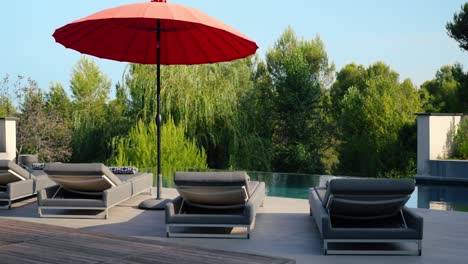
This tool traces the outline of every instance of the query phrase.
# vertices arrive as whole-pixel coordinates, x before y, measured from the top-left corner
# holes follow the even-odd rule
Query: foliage
[[[424,82],[420,91],[421,97],[425,98],[426,102],[424,108],[426,112],[434,112],[453,113],[468,112],[468,73],[464,73],[463,66],[459,64],[451,66],[446,65],[437,71],[435,79]]]
[[[19,89],[19,85],[20,86],[23,79],[23,77],[19,76],[13,85],[10,84],[10,79],[9,75],[5,75],[0,84],[0,117],[11,117],[16,116],[16,110],[12,102],[11,97],[11,89],[15,90]]]
[[[141,168],[153,168],[157,166],[156,126],[154,122],[150,122],[147,126],[141,119],[130,130],[128,134],[124,137],[114,139],[114,145],[116,149],[113,161],[114,165],[132,165]],[[161,162],[166,175],[168,171],[172,171],[183,168],[207,168],[206,155],[203,148],[199,149],[194,140],[190,140],[185,137],[183,127],[175,125],[173,120],[170,116],[168,121],[162,128],[161,134],[165,135],[161,138]]]
[[[94,61],[83,56],[74,67],[72,71],[72,75],[70,85],[75,112],[80,112],[91,113],[95,111],[99,111],[101,107],[105,104],[108,98],[111,84],[110,80],[100,70]]]
[[[334,66],[329,64],[323,43],[318,37],[313,40],[299,40],[292,29],[288,28],[279,38],[272,49],[268,50],[266,56],[267,68],[272,80],[273,128],[272,142],[273,152],[273,167],[274,171],[297,172],[321,172],[323,168],[322,160],[323,154],[327,148],[329,139],[323,104],[325,89],[332,79]]]
[[[453,17],[453,21],[446,23],[447,34],[458,42],[461,49],[468,51],[468,2],[461,7],[461,11],[459,13],[455,13]]]
[[[81,162],[104,161],[111,155],[111,147],[110,142],[116,132],[112,126],[113,116],[107,115],[108,111],[108,106],[106,104],[110,89],[111,82],[100,70],[93,60],[82,57],[74,67],[72,73],[70,84],[70,89],[72,93],[72,110],[73,130],[72,145],[73,151],[72,160],[75,162]]]
[[[227,168],[231,166],[244,169],[255,168],[264,170],[269,169],[270,163],[268,147],[268,140],[261,136],[264,128],[257,126],[257,121],[262,119],[262,107],[258,105],[260,93],[254,89],[252,78],[254,67],[250,59],[245,59],[231,62],[206,65],[176,66],[165,66],[161,68],[162,89],[161,94],[163,123],[167,122],[165,116],[173,116],[175,123],[182,126],[185,130],[187,137],[195,139],[197,143],[206,149],[209,165],[213,168]],[[154,119],[156,94],[155,89],[155,66],[131,65],[126,78],[126,92],[129,96],[129,107],[132,115],[142,119],[147,123]]]
[[[348,89],[341,102],[341,112],[338,124],[340,133],[339,158],[339,166],[336,173],[348,175],[372,176],[395,175],[413,170],[413,164],[416,157],[415,138],[416,131],[414,114],[420,110],[420,103],[418,93],[411,81],[406,80],[401,83],[398,82],[398,74],[382,63],[377,63],[367,68],[365,76],[359,75],[360,80],[363,76],[365,81],[353,82],[357,84]],[[409,141],[414,143],[407,145],[402,144]]]
[[[468,160],[468,119],[463,119],[458,126],[457,132],[454,137],[455,148],[456,156],[462,159]]]
[[[67,161],[71,155],[70,143],[71,137],[71,129],[65,124],[63,116],[58,111],[47,111],[47,105],[44,94],[35,81],[28,79],[28,83],[19,87],[16,91],[19,101],[18,113],[19,120],[17,126],[17,141],[18,153],[38,154],[41,161]]]

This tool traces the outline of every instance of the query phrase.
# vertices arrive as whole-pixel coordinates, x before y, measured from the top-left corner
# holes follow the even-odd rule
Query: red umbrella
[[[151,2],[130,4],[104,10],[73,22],[57,29],[53,35],[56,41],[66,47],[94,56],[113,60],[144,64],[157,64],[157,70],[157,147],[158,151],[157,184],[157,200],[145,203],[142,207],[156,209],[162,209],[160,205],[162,183],[160,141],[161,136],[160,95],[160,65],[215,63],[243,58],[255,53],[258,47],[255,42],[251,40],[241,33],[219,21],[193,8],[176,4],[166,3],[166,0],[152,0]]]

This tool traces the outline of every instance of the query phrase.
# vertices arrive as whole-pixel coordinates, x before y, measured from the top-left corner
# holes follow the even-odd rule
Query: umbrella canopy
[[[143,64],[156,64],[157,32],[161,33],[160,46],[161,52],[160,64],[165,65],[183,64],[187,65],[228,61],[245,57],[254,53],[258,47],[255,43],[241,33],[219,21],[193,8],[176,4],[168,3],[164,0],[155,1],[125,5],[104,10],[68,24],[56,30],[53,35],[56,41],[67,47],[89,55],[113,60]]]
[[[56,41],[66,47],[87,54],[106,59],[143,64],[157,64],[157,114],[156,118],[157,130],[157,199],[160,200],[162,185],[161,162],[161,152],[160,148],[161,136],[161,120],[160,111],[161,107],[160,92],[160,65],[193,64],[214,63],[243,58],[255,53],[258,47],[255,42],[251,40],[241,33],[219,21],[193,8],[175,4],[168,3],[164,0],[154,0],[150,2],[130,4],[104,10],[68,24],[56,30],[53,35]],[[141,204],[140,208],[153,209],[163,209],[160,202],[147,202]]]

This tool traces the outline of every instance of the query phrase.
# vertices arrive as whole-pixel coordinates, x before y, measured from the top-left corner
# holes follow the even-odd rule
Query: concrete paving
[[[0,217],[75,228],[96,232],[100,232],[166,241],[232,251],[271,255],[295,259],[299,263],[413,263],[466,263],[468,256],[468,213],[419,209],[415,209],[417,213],[424,217],[423,256],[322,256],[322,242],[312,217],[309,216],[308,200],[287,198],[267,197],[263,207],[258,211],[255,227],[249,240],[245,239],[165,238],[164,211],[143,211],[136,208],[140,201],[150,198],[147,193],[133,198],[111,209],[107,220],[89,219],[66,219],[38,218],[35,199],[28,199],[15,204],[11,210],[0,210]],[[167,198],[174,198],[178,193],[173,189],[163,189],[163,196]]]

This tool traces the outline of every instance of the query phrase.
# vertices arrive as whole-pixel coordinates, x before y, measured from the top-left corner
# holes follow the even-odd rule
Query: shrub
[[[456,155],[459,158],[464,159],[468,159],[468,119],[463,119],[458,126],[457,132],[454,138]]]
[[[150,170],[157,166],[156,126],[154,122],[146,124],[140,119],[130,131],[127,136],[114,139],[115,151],[111,163],[120,166],[135,166],[141,169]],[[171,116],[166,124],[162,125],[161,152],[161,160],[163,168],[163,174],[170,174],[174,169],[193,168],[207,168],[205,150],[198,148],[194,140],[186,139],[183,127],[176,126]]]

